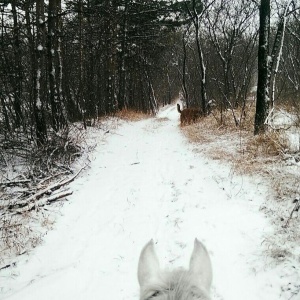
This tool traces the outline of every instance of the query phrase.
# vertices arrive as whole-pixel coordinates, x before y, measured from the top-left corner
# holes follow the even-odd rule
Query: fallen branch
[[[1,182],[0,185],[3,186],[7,186],[21,184],[28,183],[32,181],[28,179],[25,179],[23,180],[9,181],[5,182]]]
[[[46,199],[46,204],[50,204],[60,199],[68,196],[73,194],[73,191],[64,191],[60,193],[52,196]],[[40,204],[39,206],[41,206]]]
[[[300,208],[300,200],[298,199],[296,199],[292,202],[296,204],[295,205],[291,212],[289,217],[286,223],[283,227],[286,228],[288,227],[289,223],[293,216],[294,211],[295,212],[299,213],[298,212]]]
[[[37,203],[32,203],[30,204],[25,208],[20,209],[15,212],[17,214],[22,214],[22,213],[34,210],[37,208],[42,207],[46,205],[49,205],[56,201],[60,199],[68,196],[73,194],[73,191],[63,191],[55,195],[53,195],[47,198],[42,199]]]
[[[67,171],[63,171],[65,172],[61,172],[47,177],[41,180],[41,181],[36,185],[40,187],[41,186],[47,181],[55,177],[58,177],[59,176],[67,173]]]
[[[72,177],[60,182],[53,184],[46,188],[38,192],[26,199],[21,202],[9,205],[8,208],[9,209],[11,210],[17,208],[22,208],[39,199],[44,195],[46,194],[50,194],[54,191],[71,182],[77,177],[84,168],[83,166],[73,177]]]
[[[4,269],[10,268],[11,267],[15,267],[16,266],[16,262],[13,262],[13,263],[5,265],[6,266],[0,267],[0,271]]]

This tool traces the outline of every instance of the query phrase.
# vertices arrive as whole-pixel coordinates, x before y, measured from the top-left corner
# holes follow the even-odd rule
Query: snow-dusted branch
[[[298,213],[300,209],[300,201],[299,199],[295,199],[293,202],[294,204],[295,202],[295,204],[290,214],[288,219],[287,220],[286,224],[284,226],[285,228],[288,227],[289,224],[294,214],[294,213]]]
[[[10,211],[15,210],[26,207],[31,207],[32,205],[31,204],[43,197],[45,195],[50,195],[56,190],[68,184],[74,180],[80,173],[84,168],[81,168],[75,175],[62,181],[53,184],[41,190],[27,198],[21,201],[9,205],[8,208]],[[50,197],[50,202],[52,201],[53,202]],[[56,196],[55,195],[54,200]],[[28,210],[28,209],[29,208],[25,209]],[[34,203],[33,206],[35,205]],[[20,212],[22,211],[17,211]]]

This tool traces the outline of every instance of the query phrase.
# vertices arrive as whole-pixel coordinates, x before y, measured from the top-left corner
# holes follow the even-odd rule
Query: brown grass
[[[160,123],[161,121],[161,123],[165,122],[169,120],[169,118],[165,117],[161,118],[155,118],[155,121]]]
[[[247,151],[254,157],[258,157],[258,156],[262,157],[273,156],[278,156],[283,154],[288,148],[288,141],[285,137],[284,135],[280,134],[280,132],[272,131],[264,134],[255,136],[250,139],[247,144]]]
[[[214,160],[219,160],[230,164],[233,172],[240,174],[251,175],[261,175],[269,184],[271,193],[273,198],[283,202],[292,198],[299,196],[300,183],[300,171],[296,164],[289,165],[286,161],[288,156],[293,162],[293,157],[289,152],[289,143],[284,133],[280,131],[270,131],[265,134],[253,136],[253,126],[254,112],[248,113],[240,126],[235,126],[231,112],[227,112],[223,118],[224,124],[220,125],[220,119],[211,115],[202,119],[197,123],[182,128],[182,131],[189,140],[197,145],[196,151],[203,153],[208,157]]]
[[[152,117],[151,116],[150,114],[147,114],[140,111],[136,111],[128,109],[125,109],[118,111],[114,116],[123,120],[128,121],[139,121],[148,118]]]
[[[184,134],[190,141],[196,145],[196,151],[205,154],[205,156],[215,160],[219,160],[230,165],[232,174],[240,174],[254,176],[258,175],[259,180],[263,180],[268,189],[267,197],[266,201],[262,207],[262,211],[268,215],[273,222],[276,228],[274,237],[268,237],[266,244],[273,245],[273,251],[272,256],[279,260],[279,256],[283,259],[291,254],[289,249],[294,242],[299,243],[300,237],[299,231],[300,217],[300,212],[298,217],[293,217],[289,222],[289,228],[282,229],[294,206],[291,201],[299,197],[300,185],[300,166],[295,163],[297,157],[291,152],[289,152],[289,144],[284,131],[271,130],[263,135],[253,136],[254,110],[250,109],[241,123],[241,126],[236,126],[231,112],[227,111],[223,118],[223,123],[220,122],[220,117],[216,114],[201,119],[198,123],[186,126],[181,129]],[[279,246],[276,244],[279,237],[286,244]],[[268,203],[272,200],[272,206]],[[281,254],[276,256],[277,252]]]

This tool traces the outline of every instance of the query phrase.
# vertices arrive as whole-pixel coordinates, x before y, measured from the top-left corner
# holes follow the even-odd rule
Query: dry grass
[[[253,176],[259,176],[259,181],[263,180],[268,189],[267,199],[262,208],[263,212],[269,216],[273,222],[276,228],[274,236],[268,238],[265,244],[272,245],[272,253],[267,255],[273,257],[278,261],[292,256],[290,249],[299,243],[300,237],[299,231],[300,219],[300,215],[294,216],[289,222],[288,228],[283,228],[294,206],[292,201],[297,198],[299,199],[300,191],[300,167],[298,162],[299,153],[297,157],[289,149],[289,143],[284,131],[272,130],[263,135],[253,136],[254,110],[250,109],[241,123],[241,126],[235,126],[231,111],[226,112],[221,126],[220,122],[220,118],[212,115],[202,119],[197,123],[182,128],[182,131],[189,140],[196,145],[196,151],[203,153],[208,157],[214,160],[219,160],[230,165],[232,173]],[[283,244],[279,246],[278,241]]]
[[[169,119],[167,117],[164,117],[160,118],[156,118],[155,121],[159,123],[163,123],[168,121]]]
[[[203,118],[197,123],[183,127],[182,130],[186,137],[192,142],[201,145],[201,152],[205,152],[210,158],[223,160],[231,163],[236,166],[235,169],[241,173],[248,173],[252,174],[261,169],[261,162],[268,163],[280,160],[286,152],[289,146],[285,135],[277,131],[271,131],[263,135],[253,136],[254,111],[252,107],[242,119],[240,126],[236,126],[231,111],[227,111],[222,118],[223,123],[221,124],[221,118],[214,115]]]
[[[287,138],[279,132],[275,131],[271,131],[264,134],[255,136],[250,139],[247,145],[247,151],[254,157],[258,157],[279,156],[286,152],[289,146],[289,144]]]
[[[152,116],[149,114],[144,113],[140,111],[136,111],[127,109],[123,109],[123,110],[117,112],[114,116],[123,120],[128,121],[138,121],[149,118]]]

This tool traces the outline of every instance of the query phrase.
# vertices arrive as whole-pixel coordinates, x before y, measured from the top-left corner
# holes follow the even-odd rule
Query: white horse
[[[209,255],[204,245],[196,239],[195,239],[193,252],[191,256],[189,270],[177,269],[171,272],[161,271],[159,267],[159,262],[154,249],[153,239],[145,245],[140,255],[138,270],[138,278],[140,286],[140,300],[209,300],[211,299],[209,294],[212,280],[212,268]]]

